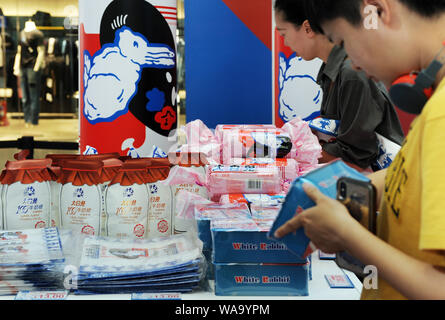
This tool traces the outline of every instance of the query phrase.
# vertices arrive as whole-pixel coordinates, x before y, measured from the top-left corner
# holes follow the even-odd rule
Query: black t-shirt
[[[21,47],[21,67],[28,68],[34,68],[37,59],[38,53],[37,48],[43,45],[44,41],[44,37],[42,32],[38,30],[34,30],[28,32],[22,31],[19,43]]]
[[[385,88],[380,84],[368,78],[364,72],[359,72],[353,69],[345,51],[336,45],[331,52],[327,64],[323,64],[320,70],[317,81],[322,88],[324,95],[321,110],[321,117],[340,121],[339,133],[335,142],[323,144],[323,150],[330,154],[355,164],[363,168],[370,166],[379,154],[378,146],[377,133],[394,142],[401,145],[404,139],[403,131],[396,111],[390,100]]]

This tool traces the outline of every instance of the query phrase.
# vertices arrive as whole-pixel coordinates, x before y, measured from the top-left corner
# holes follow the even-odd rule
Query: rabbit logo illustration
[[[86,50],[84,58],[85,63],[84,72],[84,115],[90,123],[107,122],[111,122],[121,115],[128,112],[128,106],[132,98],[136,93],[138,83],[141,77],[141,72],[143,68],[170,68],[175,65],[175,52],[166,45],[156,44],[151,43],[141,34],[133,31],[129,28],[124,26],[117,30],[114,43],[106,45],[91,58]],[[102,91],[106,88],[106,94]]]
[[[299,117],[306,121],[314,119],[320,115],[320,109],[323,96],[322,90],[316,81],[316,75],[322,63],[317,59],[310,61],[305,61],[294,53],[287,59],[284,53],[280,53],[279,60],[279,114],[282,120],[286,122]]]

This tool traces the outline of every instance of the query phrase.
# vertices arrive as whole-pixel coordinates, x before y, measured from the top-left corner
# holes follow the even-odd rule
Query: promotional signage
[[[130,155],[135,158],[148,156],[156,146],[167,152],[175,140],[168,137],[174,135],[177,124],[176,21],[176,0],[97,0],[93,1],[79,0],[80,71],[80,152],[84,154],[119,152],[123,155]]]
[[[282,127],[285,123],[298,117],[307,121],[316,118],[320,115],[320,110],[323,97],[323,93],[321,88],[316,81],[322,62],[319,58],[311,61],[305,61],[284,44],[284,39],[280,35],[278,31],[274,29],[274,89],[275,93],[274,108],[274,112],[275,126]]]

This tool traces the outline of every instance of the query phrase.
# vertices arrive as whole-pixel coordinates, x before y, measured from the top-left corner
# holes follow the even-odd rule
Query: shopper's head
[[[313,28],[322,31],[329,39],[338,44],[343,44],[350,58],[356,66],[366,71],[369,75],[381,80],[388,85],[399,76],[425,67],[426,60],[431,61],[433,56],[425,57],[423,51],[426,46],[434,46],[431,42],[443,35],[443,39],[439,41],[435,47],[439,49],[441,45],[441,41],[445,40],[445,29],[438,27],[444,23],[445,11],[445,0],[305,0],[306,13]]]
[[[317,57],[316,47],[317,49],[316,41],[320,35],[318,31],[312,28],[307,18],[305,10],[305,4],[303,0],[276,0],[274,7],[276,26],[277,30],[284,39],[285,45],[289,47],[305,60],[309,61]]]

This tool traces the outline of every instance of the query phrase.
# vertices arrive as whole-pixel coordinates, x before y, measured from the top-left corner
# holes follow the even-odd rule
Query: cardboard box
[[[309,273],[309,264],[289,264],[283,265],[261,264],[223,264],[215,263],[215,295],[220,296],[305,296],[309,295],[308,287]]]
[[[257,228],[252,224],[248,225],[244,222],[232,221],[214,221],[212,223],[213,263],[220,263],[295,263],[299,264],[308,262],[305,258],[300,258],[288,250],[286,245],[269,239],[267,236],[269,228],[262,229],[256,224]],[[269,226],[274,222],[271,219]],[[265,221],[260,221],[264,224],[268,223]]]

